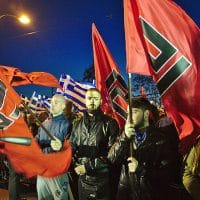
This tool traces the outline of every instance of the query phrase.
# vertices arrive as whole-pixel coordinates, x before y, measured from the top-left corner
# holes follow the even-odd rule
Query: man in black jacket
[[[115,139],[119,132],[119,128],[117,122],[113,119],[102,112],[100,108],[101,104],[101,94],[97,89],[93,88],[86,91],[86,97],[85,101],[86,103],[87,111],[81,119],[74,124],[70,138],[74,154],[76,165],[75,170],[79,177],[79,200],[94,199],[110,199],[109,182],[109,170],[110,164],[107,159],[107,155],[110,148],[114,143]]]
[[[111,168],[111,164],[107,158],[110,147],[114,144],[116,138],[119,134],[119,127],[117,123],[114,119],[107,115],[102,112],[100,108],[102,100],[99,90],[95,88],[91,88],[86,92],[86,96],[85,101],[87,110],[82,117],[78,119],[73,123],[71,135],[70,140],[73,150],[73,163],[75,172],[79,176],[78,181],[78,195],[80,200],[86,200],[91,199],[100,200],[109,200],[113,199],[113,187],[116,183],[111,182],[111,174],[110,170]],[[62,147],[61,142],[59,145],[59,140],[54,140],[51,145],[54,150],[58,150]],[[113,167],[112,172],[113,174]]]
[[[173,163],[172,158],[173,153],[171,149],[170,145],[164,134],[158,129],[151,125],[149,120],[150,114],[151,106],[149,102],[146,98],[141,97],[137,98],[133,98],[131,107],[132,111],[132,123],[128,118],[125,126],[125,130],[119,139],[113,146],[110,151],[108,157],[111,162],[114,163],[124,162],[125,165],[122,168],[122,173],[120,179],[118,194],[118,199],[122,199],[147,200],[163,200],[170,199],[169,194],[169,185],[172,178],[172,167]],[[127,158],[130,153],[130,142],[132,143],[133,147],[132,157]]]
[[[119,128],[117,122],[112,118],[102,112],[100,108],[101,104],[101,95],[99,91],[95,88],[90,88],[86,93],[86,99],[85,99],[87,110],[83,117],[76,121],[73,126],[70,138],[73,150],[75,166],[74,170],[79,176],[78,184],[79,194],[79,199],[81,200],[92,199],[99,200],[97,199],[106,200],[110,199],[110,186],[109,181],[110,173],[109,169],[111,164],[108,162],[107,155],[110,148],[114,143],[116,138],[119,133]]]

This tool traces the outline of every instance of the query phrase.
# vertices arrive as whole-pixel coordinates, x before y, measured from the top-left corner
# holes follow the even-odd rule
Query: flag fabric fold
[[[90,88],[94,88],[96,84],[92,83],[83,83],[76,81],[70,76],[66,74],[61,74],[59,81],[60,86],[61,84],[62,90],[58,89],[57,89],[56,93],[61,94],[67,98],[68,99],[72,101],[73,105],[78,111],[83,112],[86,110],[85,101],[85,95],[86,91]]]
[[[21,98],[19,96],[11,86],[12,74],[10,70],[6,71],[5,68],[0,67],[0,128],[0,152],[6,155],[17,172],[22,173],[28,177],[32,177],[38,175],[48,177],[52,177],[57,176],[66,172],[70,164],[71,160],[72,152],[71,147],[69,143],[65,144],[65,146],[62,152],[53,153],[49,154],[43,154],[40,148],[26,124],[22,116],[19,111],[18,107],[21,102]]]
[[[186,13],[174,2],[170,0],[150,0],[124,0],[124,20],[126,43],[127,65],[127,72],[148,75],[152,76],[159,90],[167,114],[171,117],[177,128],[181,142],[181,152],[184,154],[191,145],[193,144],[200,133],[199,124],[200,126],[200,108],[198,105],[200,101],[200,71],[199,73],[200,63],[199,55],[200,49],[200,32],[198,27]]]
[[[27,73],[20,71],[20,69],[12,67],[4,66],[0,65],[1,70],[6,77],[11,86],[18,86],[30,84],[34,84],[44,86],[50,87],[54,87],[62,89],[58,82],[58,80],[52,74],[45,72],[35,72]]]
[[[92,28],[92,39],[93,45],[94,65],[95,69],[96,87],[100,90],[102,98],[102,110],[106,113],[114,117],[117,121],[121,129],[122,128],[123,128],[127,115],[127,98],[128,92],[126,84],[123,78],[120,73],[119,69],[112,56],[109,50],[98,31],[95,25],[93,23]]]

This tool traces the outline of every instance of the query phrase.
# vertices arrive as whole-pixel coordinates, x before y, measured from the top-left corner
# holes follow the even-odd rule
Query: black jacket
[[[93,175],[98,176],[99,172],[101,174],[105,172],[108,172],[109,168],[109,163],[107,157],[108,152],[110,148],[114,143],[116,138],[119,133],[119,128],[117,122],[112,118],[106,115],[101,111],[98,111],[93,118],[89,117],[88,113],[85,113],[83,117],[76,121],[73,127],[70,139],[72,145],[75,162],[79,164],[84,164],[86,168],[87,175]]]
[[[136,146],[137,140],[136,136],[133,139],[134,149],[133,154],[138,162],[138,166],[131,182],[130,182],[127,164],[128,164],[126,160],[129,154],[130,150],[130,140],[123,134],[110,150],[108,158],[112,163],[116,163],[123,162],[122,172],[120,178],[118,199],[123,198],[127,199],[131,199],[130,193],[134,198],[136,200],[165,199],[169,199],[165,196],[168,192],[168,186],[171,180],[172,172],[172,167],[173,163],[172,158],[173,153],[169,144],[164,134],[152,127],[150,127],[145,130],[146,132],[146,137],[143,142]],[[123,195],[127,195],[126,197]]]

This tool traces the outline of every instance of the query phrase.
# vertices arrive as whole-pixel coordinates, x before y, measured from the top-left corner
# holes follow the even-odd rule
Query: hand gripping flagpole
[[[128,101],[129,107],[128,111],[129,121],[131,123],[133,122],[132,115],[132,90],[131,77],[131,73],[128,73],[128,91],[129,97]],[[137,188],[134,188],[136,180],[135,175],[135,173],[133,172],[129,172],[130,179],[128,180],[130,180],[130,184],[132,193],[131,198],[133,200],[135,200],[136,196],[135,195],[135,189]],[[133,141],[131,138],[130,145],[130,157],[134,157],[134,150],[133,145]]]

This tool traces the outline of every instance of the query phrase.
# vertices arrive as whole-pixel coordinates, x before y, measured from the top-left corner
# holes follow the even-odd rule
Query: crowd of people
[[[165,112],[161,112],[144,97],[132,97],[130,111],[123,130],[120,130],[117,121],[110,116],[102,112],[101,107],[102,99],[99,90],[95,88],[91,88],[86,93],[85,103],[87,110],[83,115],[73,115],[72,110],[72,103],[59,94],[53,96],[51,102],[50,113],[41,113],[40,120],[46,129],[53,135],[54,139],[49,138],[41,127],[37,123],[30,125],[34,120],[24,118],[38,143],[44,153],[49,153],[57,151],[62,151],[62,146],[65,139],[69,140],[71,144],[73,153],[73,157],[70,169],[60,176],[52,178],[38,176],[36,185],[38,198],[40,200],[52,199],[62,200],[60,199],[99,200],[119,200],[123,199],[146,200],[181,200],[200,199],[199,189],[200,185],[200,143],[198,140],[184,158],[179,154],[179,140],[177,131],[173,123],[167,116]],[[9,164],[9,172],[10,176],[9,183],[10,199],[15,200],[19,199],[16,177],[19,176]]]

